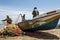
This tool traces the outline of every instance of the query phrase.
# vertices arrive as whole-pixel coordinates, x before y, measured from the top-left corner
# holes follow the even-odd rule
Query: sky
[[[40,13],[41,14],[45,12],[52,11],[50,10],[60,9],[60,0],[0,0],[0,20],[4,19],[6,16],[7,15],[11,16],[11,18],[15,20],[15,18],[16,20],[18,16],[21,12],[21,14],[26,14],[26,19],[32,19],[32,12],[34,7],[37,7]],[[2,17],[1,18],[1,16],[2,16]],[[60,22],[59,21],[59,23],[60,23]]]

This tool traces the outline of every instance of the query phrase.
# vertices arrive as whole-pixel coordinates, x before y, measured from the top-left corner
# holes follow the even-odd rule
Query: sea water
[[[0,22],[0,29],[3,29],[5,25],[4,24]]]

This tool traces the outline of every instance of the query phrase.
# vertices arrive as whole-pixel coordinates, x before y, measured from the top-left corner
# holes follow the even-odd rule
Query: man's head
[[[34,9],[37,9],[37,7],[34,7]]]

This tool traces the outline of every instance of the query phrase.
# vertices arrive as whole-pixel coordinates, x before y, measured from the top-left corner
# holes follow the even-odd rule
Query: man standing
[[[33,13],[32,11],[33,18],[37,16],[38,14],[39,16],[39,10],[38,12],[37,7],[34,7]]]
[[[25,21],[25,14],[21,15],[23,14],[20,14],[22,19],[22,22]]]

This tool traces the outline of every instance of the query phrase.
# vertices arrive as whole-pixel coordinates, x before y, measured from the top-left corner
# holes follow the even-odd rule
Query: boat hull
[[[32,31],[43,30],[47,30],[54,29],[58,23],[59,19],[59,18],[56,19],[46,24],[40,26],[34,27],[36,28],[26,29],[22,31]]]

